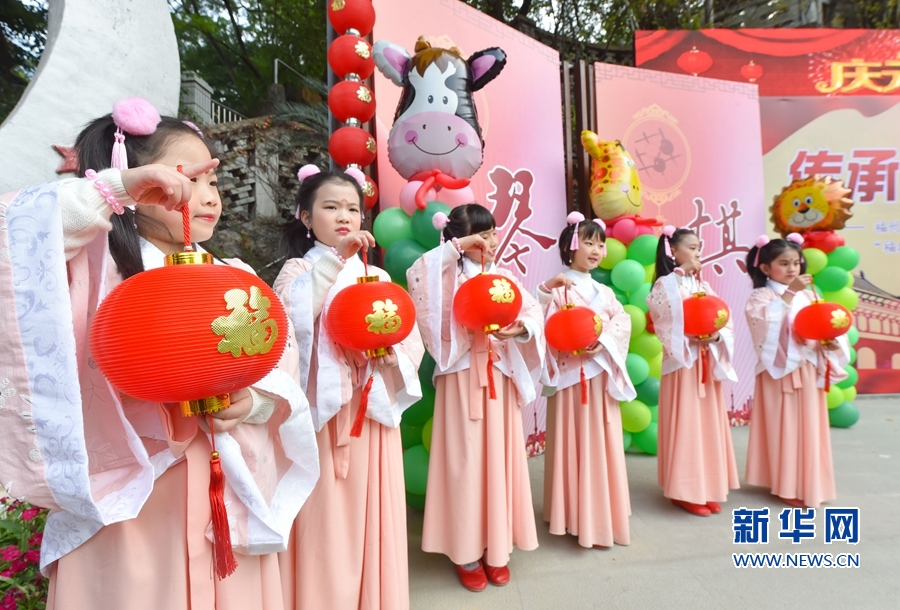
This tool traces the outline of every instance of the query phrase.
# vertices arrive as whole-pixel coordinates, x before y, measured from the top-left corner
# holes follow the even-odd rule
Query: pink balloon
[[[410,216],[417,210],[415,199],[416,192],[423,183],[422,181],[411,181],[401,188],[399,196],[400,207]],[[425,199],[426,202],[435,200],[436,194],[435,189],[429,189]]]
[[[616,238],[627,246],[632,241],[638,236],[638,226],[631,218],[626,218],[619,221],[615,225],[615,232]]]
[[[425,199],[428,201],[436,200],[445,204],[452,208],[466,204],[476,202],[475,196],[473,190],[469,187],[465,187],[461,189],[453,189],[443,188],[437,192],[436,199]]]
[[[615,238],[617,239],[615,236],[615,227],[613,226],[608,226],[605,230],[605,234],[607,239],[611,238]]]
[[[652,235],[654,234],[653,227],[644,225],[640,225],[638,228],[639,233],[637,234],[642,235]]]

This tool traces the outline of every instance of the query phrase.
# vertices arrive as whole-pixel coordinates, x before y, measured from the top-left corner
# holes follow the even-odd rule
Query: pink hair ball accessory
[[[343,172],[352,178],[359,184],[361,188],[365,188],[366,182],[366,177],[364,173],[359,169],[355,167],[349,167]]]
[[[300,168],[297,174],[298,181],[302,183],[303,182],[310,177],[321,172],[320,168],[315,165],[311,164],[307,164]]]
[[[799,233],[793,232],[786,236],[786,240],[787,240],[799,245],[803,243],[804,239]]]
[[[573,212],[568,215],[566,220],[568,224],[576,224],[581,222],[585,220],[585,216],[579,212]]]
[[[761,248],[765,246],[770,242],[770,238],[766,235],[761,235],[755,240],[755,245],[757,248]]]
[[[598,225],[605,231],[606,231],[607,227],[605,222],[601,219],[600,218],[597,218],[593,219],[593,222]]]
[[[436,212],[432,218],[432,224],[435,229],[441,231],[446,227],[449,221],[449,217],[443,212]]]
[[[665,225],[662,230],[663,235],[664,235],[669,238],[673,236],[676,229],[673,225]]]
[[[137,97],[117,100],[113,106],[112,117],[115,125],[130,135],[146,136],[154,133],[161,119],[157,109],[147,100]]]

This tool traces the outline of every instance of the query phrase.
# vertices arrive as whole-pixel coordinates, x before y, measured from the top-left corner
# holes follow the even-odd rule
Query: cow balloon
[[[442,201],[452,206],[473,201],[469,180],[481,166],[483,158],[483,141],[473,95],[498,75],[506,64],[506,55],[500,48],[492,48],[479,51],[466,60],[455,46],[448,49],[433,46],[423,37],[419,37],[412,56],[401,46],[385,41],[375,42],[374,51],[376,65],[383,75],[403,89],[388,140],[388,154],[391,165],[409,182],[400,194],[400,206],[410,215],[417,209],[424,209],[428,200]]]

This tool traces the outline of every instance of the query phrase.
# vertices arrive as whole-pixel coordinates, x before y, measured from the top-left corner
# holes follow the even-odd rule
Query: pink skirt
[[[721,384],[712,378],[711,371],[706,384],[701,383],[701,366],[699,362],[692,368],[682,368],[661,378],[658,414],[658,480],[667,498],[698,504],[727,501],[728,490],[740,488],[726,405]]]
[[[251,556],[236,554],[238,564],[237,572],[222,580],[214,579],[212,563],[212,545],[205,535],[211,519],[208,490],[210,445],[205,434],[199,433],[184,452],[186,459],[170,468],[156,480],[152,493],[136,518],[106,526],[76,549],[58,560],[51,568],[48,610],[96,610],[100,608],[188,610],[206,609],[225,610],[282,610],[283,600],[277,554]]]
[[[817,507],[823,502],[836,498],[836,493],[826,396],[823,390],[816,387],[816,368],[811,363],[804,363],[797,372],[777,381],[766,372],[757,375],[751,422],[746,474],[746,483],[770,488],[773,494],[782,498],[801,500],[806,506]]]
[[[629,519],[631,512],[619,404],[604,390],[608,374],[604,373],[588,381],[589,405],[582,405],[580,384],[561,390],[548,401],[544,485],[544,520],[548,522],[550,533],[560,535],[567,533],[577,536],[579,544],[583,547],[625,545],[630,544]]]
[[[436,377],[436,395],[423,531],[423,551],[446,554],[457,565],[474,562],[486,555],[488,566],[499,567],[506,566],[514,546],[526,551],[537,548],[538,543],[524,440],[521,412],[513,382],[494,368],[497,400],[488,400],[485,388],[471,389],[469,369]],[[473,392],[483,403],[483,418],[472,419],[469,406]]]
[[[293,528],[288,551],[279,554],[286,610],[311,608],[404,610],[409,608],[409,594],[406,510],[400,429],[389,428],[367,418],[360,438],[350,438],[349,431],[359,403],[358,390],[349,405],[345,405],[317,434],[321,474],[314,490],[301,510]]]

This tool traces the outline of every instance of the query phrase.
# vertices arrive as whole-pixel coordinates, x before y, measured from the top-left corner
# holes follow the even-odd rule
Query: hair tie
[[[321,172],[321,169],[315,165],[311,164],[308,164],[303,166],[298,170],[297,175],[298,181],[301,183],[310,177]]]
[[[574,251],[579,249],[578,232],[578,224],[586,219],[580,212],[573,212],[568,215],[566,220],[569,225],[575,225],[570,245],[570,251]]]
[[[761,249],[770,243],[770,239],[766,234],[761,235],[756,239],[755,246],[757,250],[754,261],[754,267],[758,267],[759,263],[759,257]]]
[[[343,172],[347,175],[354,179],[358,183],[361,188],[365,188],[366,184],[366,177],[364,173],[359,169],[355,167],[349,167]]]
[[[673,225],[665,225],[662,230],[663,235],[665,239],[664,240],[665,256],[668,258],[673,258],[670,241],[676,229]]]
[[[182,123],[187,126],[191,128],[201,139],[205,140],[205,137],[201,130],[197,125],[192,122],[188,120],[183,120]]]
[[[786,240],[787,240],[799,245],[803,243],[804,239],[799,233],[793,232],[786,236]]]

